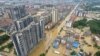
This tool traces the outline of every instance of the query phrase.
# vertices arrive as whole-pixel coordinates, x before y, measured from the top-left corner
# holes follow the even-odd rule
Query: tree
[[[0,30],[0,33],[5,32],[2,30]]]
[[[5,34],[6,35],[0,36],[0,44],[4,43],[6,41],[11,37],[9,36]]]
[[[74,55],[78,54],[74,51],[73,51],[69,54]]]
[[[97,51],[94,56],[100,56],[100,51]]]
[[[79,50],[82,52],[85,50],[81,49]]]
[[[43,54],[40,54],[40,56],[46,56],[45,53],[41,53]]]
[[[13,46],[13,43],[12,42],[8,44],[7,46],[10,50]]]
[[[94,19],[94,20],[87,21],[89,22],[87,23],[90,28],[91,32],[95,34],[100,34],[100,20],[98,20]]]
[[[87,26],[90,27],[90,31],[95,34],[100,34],[100,20],[96,20],[96,19],[88,21],[87,20],[85,17],[84,19],[74,22],[73,25],[74,28],[78,28],[81,29]]]

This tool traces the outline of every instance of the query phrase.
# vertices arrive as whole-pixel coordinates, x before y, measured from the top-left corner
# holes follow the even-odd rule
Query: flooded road
[[[45,38],[42,42],[41,40],[40,42],[37,46],[37,47],[33,49],[29,55],[30,56],[39,56],[40,54],[45,52],[45,51],[48,47],[49,46],[50,46],[53,41],[57,36],[60,31],[66,23],[66,21],[70,20],[70,17],[75,10],[78,6],[80,3],[79,3],[74,7],[73,11],[72,9],[71,11],[61,23],[60,25],[56,25],[55,28],[51,29],[53,30],[46,31],[46,40]],[[54,55],[49,55],[52,56]],[[50,48],[50,50],[51,50],[51,49]],[[48,55],[47,54],[47,56],[48,56]]]
[[[57,28],[58,26],[52,29],[53,30],[45,31],[46,35],[45,40],[44,38],[41,42],[40,40],[40,43],[34,48],[33,49],[31,52],[30,54],[29,52],[29,56],[39,56],[40,54],[45,52],[45,51],[48,47],[49,46],[50,46],[53,40],[54,40],[58,33],[58,29]]]

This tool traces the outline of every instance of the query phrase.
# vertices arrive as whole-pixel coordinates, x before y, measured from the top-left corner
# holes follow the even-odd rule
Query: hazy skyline
[[[21,1],[21,2],[29,2],[29,3],[47,3],[47,4],[67,3],[67,2],[73,2],[78,0],[0,0],[2,2],[5,1],[5,2],[20,2]],[[78,1],[79,1],[79,0]]]

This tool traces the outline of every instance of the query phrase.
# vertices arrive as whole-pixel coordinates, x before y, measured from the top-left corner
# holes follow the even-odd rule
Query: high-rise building
[[[25,8],[25,5],[16,4],[8,9],[10,9],[10,16],[13,20],[17,20],[22,18],[28,15],[28,14]]]
[[[0,18],[3,17],[4,13],[2,8],[0,8]]]
[[[22,29],[28,26],[33,20],[34,19],[30,16],[25,16],[27,17],[21,18],[21,19],[14,22],[15,24],[16,29],[17,31]]]
[[[13,33],[12,32],[12,37],[11,35],[15,48],[16,51],[18,56],[27,56],[28,54],[32,49],[33,48],[38,44],[38,42],[44,38],[44,19],[37,19],[39,18],[32,16],[34,17],[28,16],[27,16],[23,18],[19,20],[18,19],[15,23],[15,26],[17,30]]]
[[[58,9],[54,8],[52,10],[52,23],[55,23],[53,24],[57,23],[58,19],[58,15],[57,10]]]

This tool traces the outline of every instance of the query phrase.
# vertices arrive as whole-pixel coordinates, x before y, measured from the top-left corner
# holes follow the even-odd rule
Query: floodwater
[[[58,49],[53,49],[55,48],[51,47],[52,45],[51,44],[53,40],[54,40],[57,35],[59,31],[59,27],[58,26],[53,29],[49,31],[46,31],[46,40],[45,38],[42,42],[41,40],[40,42],[36,47],[36,49],[35,47],[29,55],[30,56],[38,56],[42,53],[44,53],[46,49],[50,46],[50,48],[47,54],[45,55],[48,56],[64,56],[64,55],[67,51],[68,56],[70,53],[70,51],[66,50],[65,46],[64,45],[60,45]],[[82,49],[87,53],[91,52],[92,54],[92,55],[97,51],[99,50],[93,47],[93,40],[92,42],[91,37],[91,36],[87,36],[87,38],[86,36],[84,40],[89,44],[92,45],[91,47],[90,45],[90,47],[86,45],[82,46]],[[80,30],[76,29],[75,28],[75,32],[80,33],[81,36],[83,34]],[[65,31],[61,31],[60,35],[64,36],[66,34]],[[76,48],[78,49],[73,49],[78,52],[80,51],[80,48]],[[59,54],[55,54],[54,51],[57,51],[61,53]],[[82,40],[81,39],[80,43],[83,44]],[[69,53],[68,54],[68,52],[69,52]]]
[[[92,56],[93,56],[96,51],[97,51],[99,50],[93,47],[93,46],[93,42],[90,36],[89,36],[85,38],[85,40],[88,44],[92,45],[91,47],[90,45],[90,47],[86,45],[83,47],[84,51],[88,52],[87,53],[91,52],[92,54]]]
[[[86,44],[81,47],[81,49],[82,49],[87,53],[92,53],[92,56],[94,55],[96,51],[97,51],[99,50],[93,47],[93,43],[90,36],[86,37],[85,36],[85,40],[88,44],[92,45],[90,46],[86,45]],[[78,49],[73,49],[78,52],[80,51],[80,48],[76,48]],[[84,43],[80,41],[81,45],[82,44]]]
[[[57,35],[58,33],[58,27],[57,29],[58,26],[52,29],[53,30],[45,31],[46,33],[46,38],[44,40],[40,41],[40,43],[34,48],[33,49],[29,54],[29,56],[39,56],[40,54],[45,52],[45,51],[51,44]]]
[[[52,47],[51,47],[49,51],[46,55],[47,56],[64,56],[64,55],[66,51],[66,46],[64,45],[59,45],[59,47],[60,48],[56,49]],[[65,34],[65,31],[61,31],[60,34],[62,36],[66,35]],[[53,51],[57,51],[61,54],[57,54]]]
[[[90,46],[86,45],[86,44],[81,47],[81,49],[82,49],[87,53],[92,53],[92,56],[94,56],[95,52],[99,50],[100,49],[95,49],[97,48],[93,47],[93,43],[92,38],[91,36],[85,36],[85,39],[84,39],[86,42],[87,43],[90,45],[92,46]],[[80,48],[75,49],[78,53],[80,50]],[[82,34],[84,33],[82,32],[81,31],[77,29],[77,32],[80,32]],[[82,41],[81,39],[80,44],[83,44],[83,40]]]

